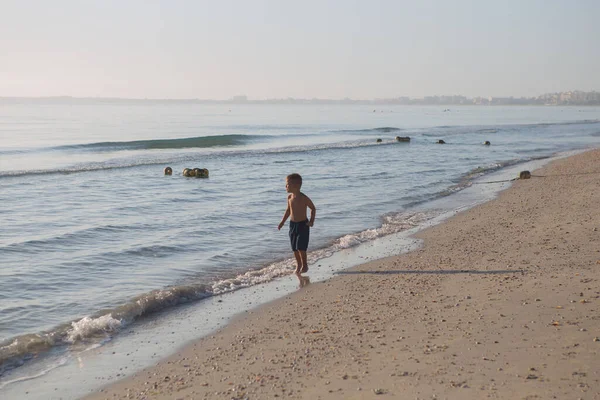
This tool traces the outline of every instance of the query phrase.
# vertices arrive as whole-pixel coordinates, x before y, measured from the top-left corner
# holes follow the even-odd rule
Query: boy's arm
[[[307,202],[307,206],[311,211],[311,215],[310,220],[308,224],[311,228],[313,226],[316,215],[316,208],[311,199],[307,196],[306,195]]]
[[[290,210],[289,199],[289,195],[288,198],[287,207],[283,217],[279,225],[278,226],[278,230],[280,230],[283,226],[290,215]]]

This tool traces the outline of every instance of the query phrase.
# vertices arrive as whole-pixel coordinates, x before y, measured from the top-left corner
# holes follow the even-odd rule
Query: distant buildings
[[[572,91],[545,94],[535,97],[476,97],[470,98],[460,95],[427,96],[420,98],[413,98],[405,96],[392,98],[380,98],[372,100],[357,100],[348,98],[340,99],[318,99],[286,98],[255,100],[250,99],[245,95],[239,95],[227,100],[193,99],[133,99],[111,98],[78,98],[67,96],[30,98],[22,97],[0,97],[0,105],[7,104],[79,104],[132,103],[137,104],[160,103],[222,104],[340,104],[377,105],[470,105],[493,106],[523,105],[594,106],[600,105],[600,92],[593,91],[586,92],[576,90]]]
[[[240,100],[241,95],[235,97],[228,102],[243,102],[277,104],[358,104],[381,105],[483,105],[490,106],[499,105],[503,106],[512,105],[600,105],[600,92],[567,91],[563,92],[547,94],[535,97],[478,97],[470,98],[460,95],[426,96],[422,98],[411,98],[406,96],[391,98],[380,98],[372,100],[355,100],[348,98],[334,100],[326,99],[301,99],[289,98],[283,99],[249,100],[244,96],[244,101]]]
[[[536,97],[538,98],[538,104],[551,105],[600,105],[600,92],[592,91],[593,92],[573,91],[566,91],[568,92],[551,93]]]
[[[378,99],[372,102],[376,104],[396,104],[419,105],[600,105],[600,92],[593,91],[589,92],[577,91],[568,91],[566,92],[552,93],[534,97],[480,97],[468,98],[464,96],[427,96],[423,98],[413,98],[403,97],[388,99]]]
[[[248,97],[245,95],[237,95],[239,96],[234,96],[231,100],[231,102],[236,103],[244,103],[248,102]]]

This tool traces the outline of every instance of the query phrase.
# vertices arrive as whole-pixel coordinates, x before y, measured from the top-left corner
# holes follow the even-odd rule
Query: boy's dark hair
[[[296,173],[292,173],[286,177],[287,180],[292,182],[297,183],[301,186],[302,184],[302,178],[300,174]]]

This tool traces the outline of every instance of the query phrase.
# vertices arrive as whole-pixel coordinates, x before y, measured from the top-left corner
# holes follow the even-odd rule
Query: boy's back
[[[307,208],[313,208],[314,206],[309,198],[304,193],[300,192],[297,194],[292,193],[288,195],[288,201],[290,209],[290,213],[291,221],[295,222],[306,221],[308,220],[307,213]]]

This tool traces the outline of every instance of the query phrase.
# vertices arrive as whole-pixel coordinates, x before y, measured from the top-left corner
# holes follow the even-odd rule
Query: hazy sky
[[[225,1],[91,0],[0,0],[0,96],[47,96],[58,95],[151,98],[204,98],[225,99],[241,93],[257,99],[274,97],[367,98],[445,94],[462,94],[470,96],[528,96],[571,89],[600,90],[600,0],[594,0],[398,1],[256,0]]]

